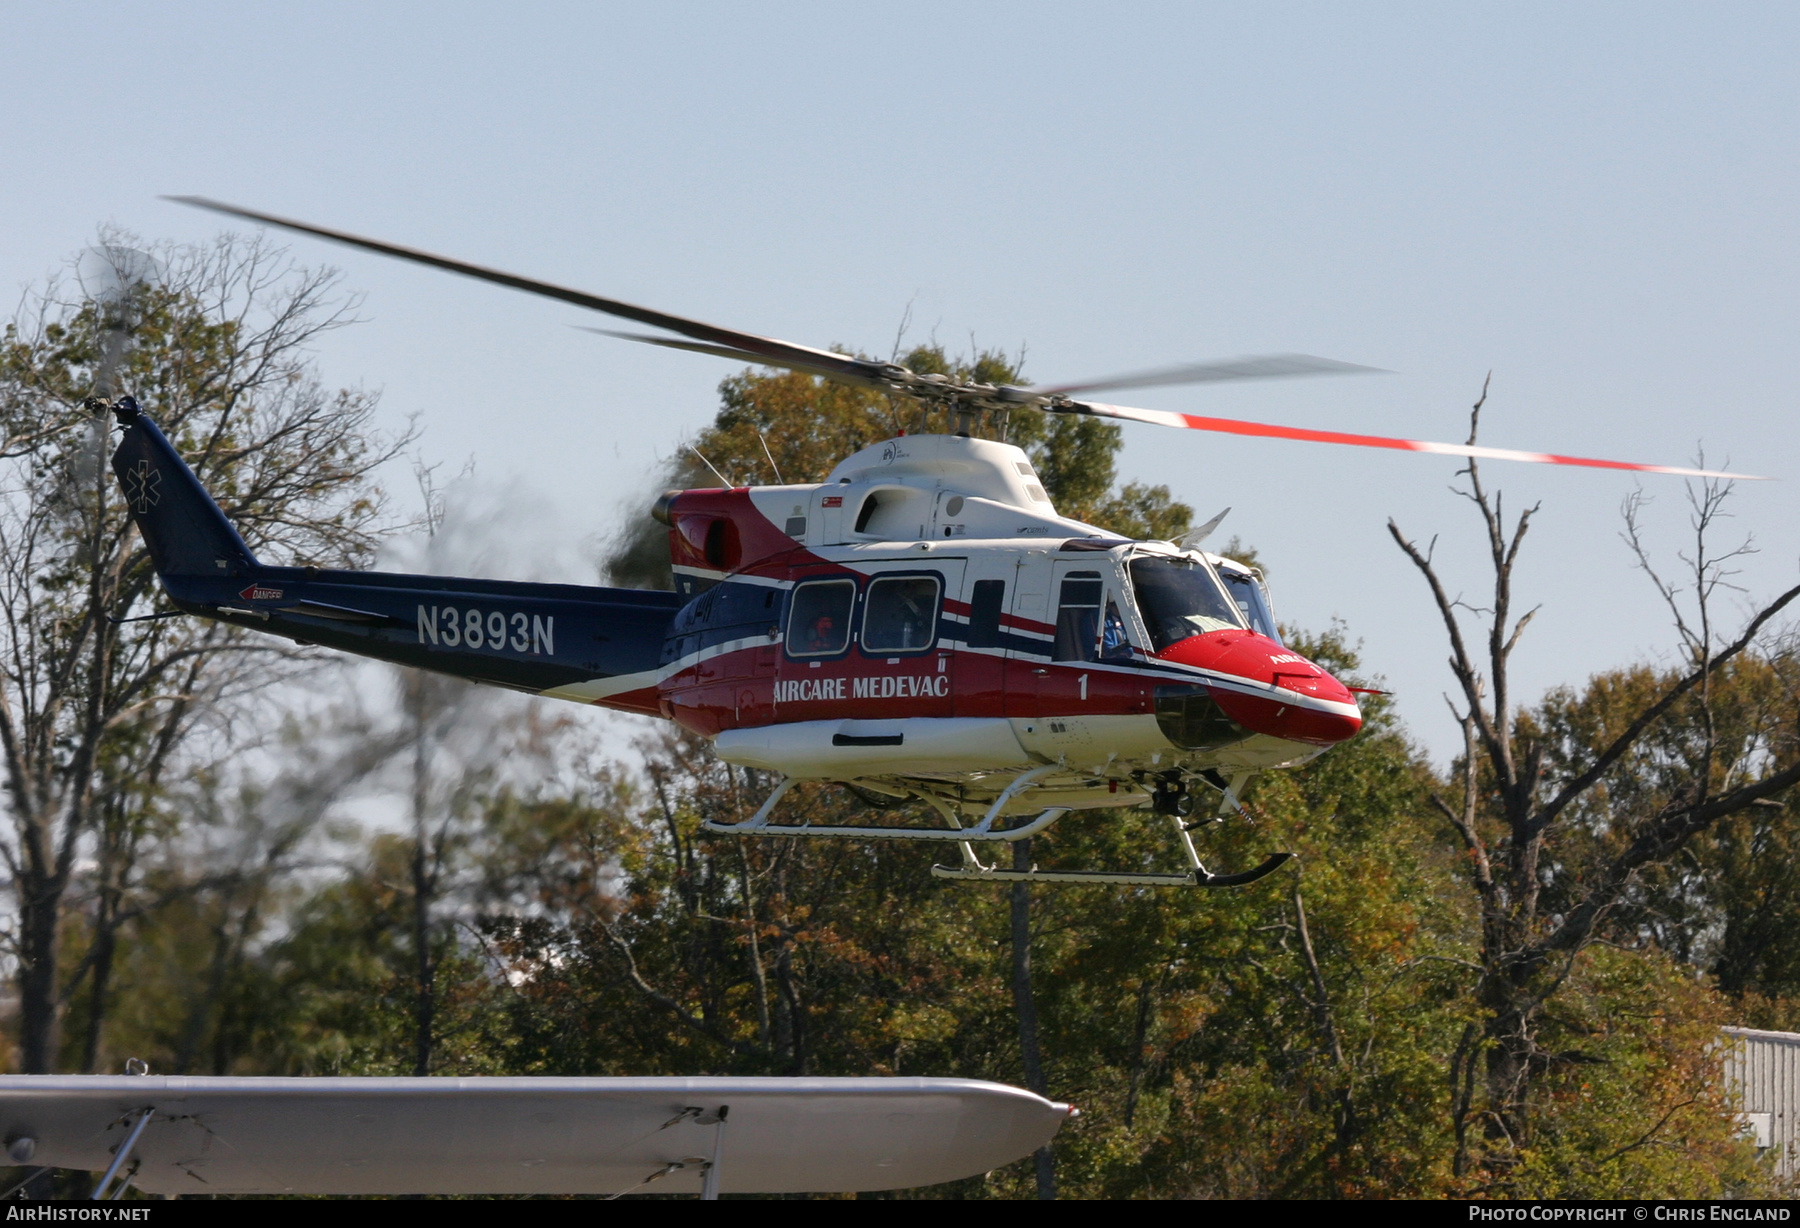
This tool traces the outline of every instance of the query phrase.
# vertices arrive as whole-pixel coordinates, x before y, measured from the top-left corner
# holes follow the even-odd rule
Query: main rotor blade
[[[320,238],[536,294],[755,355],[757,360],[785,366],[805,362],[817,371],[868,380],[878,377],[881,366],[814,348],[732,330],[568,288],[402,246],[316,226],[196,196],[169,196],[164,199]]]
[[[1031,391],[1042,395],[1061,396],[1104,390],[1315,375],[1389,373],[1381,369],[1302,354],[1278,354],[1244,357],[1176,366],[1120,375],[1093,381],[1046,387],[1032,387]]]
[[[1198,416],[1096,403],[1069,402],[1044,407],[1050,412],[1068,412],[1196,430],[1252,436],[1411,451],[1465,457],[1611,469],[1695,477],[1746,480],[1769,480],[1761,476],[1709,470],[1644,464],[1460,444],[1452,444],[1282,426],[1231,419]]]
[[[883,381],[828,368],[817,363],[795,359],[778,359],[731,347],[578,325],[582,331],[674,349],[720,357],[753,365],[772,366],[826,378],[838,382],[868,387],[888,387]]]

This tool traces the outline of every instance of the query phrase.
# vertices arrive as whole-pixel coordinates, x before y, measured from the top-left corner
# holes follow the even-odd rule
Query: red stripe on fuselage
[[[643,687],[637,689],[588,701],[593,705],[648,716],[664,716],[662,697],[657,687]]]
[[[1003,613],[1000,618],[1001,626],[1049,637],[1053,637],[1055,633],[1055,624]]]
[[[1038,658],[1008,658],[997,652],[944,648],[898,660],[853,649],[843,657],[817,663],[786,660],[772,643],[707,657],[670,674],[660,685],[665,714],[693,731],[712,737],[724,730],[806,720],[1008,716],[1021,718],[1142,714],[1150,711],[1154,685],[1168,675],[1087,662],[1050,663]]]

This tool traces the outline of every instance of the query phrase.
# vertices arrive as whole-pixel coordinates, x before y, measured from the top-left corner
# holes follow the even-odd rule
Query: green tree
[[[1724,1105],[1716,1080],[1692,1083],[1693,1093],[1660,1118],[1634,1113],[1576,1113],[1594,1089],[1609,1082],[1622,1106],[1635,1094],[1646,1109],[1658,1102],[1652,1084],[1682,1063],[1637,1049],[1638,1079],[1624,1077],[1627,1031],[1600,1024],[1651,983],[1668,986],[1654,951],[1630,960],[1592,951],[1620,910],[1641,897],[1640,883],[1676,864],[1697,837],[1781,794],[1800,778],[1791,691],[1772,710],[1733,712],[1731,679],[1751,666],[1764,630],[1800,593],[1797,586],[1756,610],[1739,631],[1726,636],[1716,627],[1713,599],[1742,551],[1720,552],[1713,540],[1729,489],[1713,483],[1691,489],[1693,546],[1683,557],[1691,571],[1680,588],[1656,574],[1637,534],[1641,501],[1627,502],[1627,537],[1676,620],[1684,660],[1671,671],[1630,673],[1597,680],[1585,696],[1555,695],[1539,712],[1522,714],[1514,705],[1508,664],[1532,615],[1514,612],[1513,570],[1536,508],[1509,520],[1471,462],[1466,493],[1481,517],[1493,589],[1482,611],[1449,597],[1431,557],[1390,522],[1391,535],[1425,579],[1446,628],[1460,693],[1465,746],[1455,789],[1433,800],[1464,849],[1464,877],[1478,916],[1474,1011],[1450,1057],[1456,1174],[1474,1191],[1508,1195],[1605,1190],[1614,1173],[1675,1152],[1664,1146],[1685,1132],[1711,1136],[1686,1153],[1729,1150]],[[1697,1045],[1704,1029],[1666,1032],[1680,1021],[1706,1023],[1704,1004],[1690,994],[1666,1014],[1643,1043],[1653,1050],[1660,1030]],[[1719,1175],[1702,1164],[1671,1165],[1661,1169],[1657,1188],[1701,1192]],[[1580,1167],[1608,1148],[1622,1163],[1603,1174]],[[1567,1147],[1572,1122],[1590,1123],[1585,1142]],[[1475,621],[1479,649],[1465,639],[1465,620]]]
[[[954,429],[947,410],[798,373],[746,371],[721,383],[721,407],[712,425],[672,458],[661,479],[674,489],[716,486],[721,478],[734,485],[822,482],[839,461],[861,448],[902,433],[946,433]],[[1029,454],[1060,514],[1134,537],[1171,540],[1188,531],[1193,509],[1173,498],[1167,487],[1132,483],[1115,492],[1115,456],[1121,444],[1120,428],[1093,418],[1023,411],[979,422],[978,430],[1022,447]],[[641,587],[672,588],[666,530],[646,513],[629,521],[606,561],[613,582]],[[1002,384],[1023,382],[1015,361],[1000,353],[983,350],[970,359],[952,358],[937,346],[915,348],[900,360],[912,370],[967,381]]]
[[[1235,892],[1183,893],[1112,887],[1032,887],[1027,925],[1047,1091],[1083,1108],[1057,1141],[1057,1189],[1066,1196],[1329,1195],[1441,1191],[1448,1166],[1441,1063],[1458,1030],[1459,917],[1444,902],[1451,864],[1428,836],[1429,771],[1384,710],[1372,710],[1369,735],[1302,770],[1263,782],[1252,798],[1260,826],[1209,828],[1209,856],[1248,861],[1276,846],[1301,851],[1306,875]],[[931,851],[892,842],[737,840],[702,833],[705,818],[742,818],[762,800],[769,782],[718,762],[701,740],[672,732],[647,747],[643,782],[608,773],[585,798],[507,799],[494,806],[496,881],[531,884],[487,929],[507,968],[508,1068],[524,1073],[923,1073],[1024,1081],[1028,1065],[1016,1025],[1010,953],[1018,939],[1009,891],[930,878]],[[1074,814],[1035,840],[1031,856],[1045,865],[1145,865],[1175,854],[1167,819],[1125,810]],[[866,817],[866,802],[840,787],[803,785],[788,796],[815,823]],[[1029,1165],[920,1196],[1024,1196],[1040,1187]],[[1352,672],[1355,658],[1338,638],[1301,641],[1303,649]]]
[[[1200,828],[1206,859],[1244,865],[1277,848],[1299,853],[1298,868],[1245,889],[1213,892],[1031,886],[1027,930],[1046,1091],[1083,1109],[1055,1141],[1057,1191],[1064,1197],[1676,1196],[1766,1191],[1770,1183],[1732,1127],[1710,1044],[1727,1002],[1652,945],[1599,944],[1578,960],[1536,1033],[1556,1056],[1535,1076],[1531,1142],[1501,1182],[1485,1170],[1459,1176],[1448,1067],[1482,1020],[1480,919],[1457,891],[1467,860],[1441,838],[1432,798],[1444,789],[1380,696],[1369,699],[1364,734],[1301,768],[1263,776],[1246,799],[1255,820]],[[704,741],[669,729],[643,746],[642,770],[615,767],[482,794],[463,846],[469,895],[487,911],[480,933],[447,928],[437,955],[437,1072],[529,1074],[933,1074],[1023,1082],[1028,1075],[1010,979],[1016,920],[1008,889],[930,878],[932,851],[896,842],[754,840],[706,835],[706,818],[741,819],[763,800],[771,781],[717,761]],[[415,1036],[408,836],[377,836],[352,875],[314,890],[287,913],[280,939],[252,949],[230,985],[238,1071],[397,1074],[410,1067]],[[1129,810],[1072,814],[1034,840],[1030,856],[1046,867],[1154,867],[1175,853],[1168,819]],[[988,1176],[906,1197],[1027,1197],[1041,1187],[1029,1160]],[[838,786],[802,784],[790,803],[817,824],[867,818],[867,801]],[[1295,648],[1355,682],[1359,662],[1339,631],[1314,637],[1289,629]],[[185,949],[199,981],[207,944],[180,938],[185,911],[165,910],[146,958],[167,961]]]
[[[0,718],[9,837],[0,844],[17,910],[5,936],[20,990],[18,1067],[47,1072],[59,1062],[59,1027],[66,1004],[85,986],[87,1031],[76,1064],[93,1062],[104,1017],[118,925],[142,909],[135,880],[146,847],[168,839],[181,822],[163,795],[166,781],[193,756],[195,730],[235,694],[282,671],[282,655],[217,623],[179,619],[119,622],[155,610],[158,589],[147,556],[106,469],[108,418],[84,403],[117,342],[114,313],[53,283],[7,326],[0,340],[0,492]],[[349,322],[354,303],[339,292],[334,274],[300,269],[264,242],[226,238],[209,247],[158,247],[166,276],[139,296],[133,344],[110,379],[139,397],[218,498],[250,544],[286,562],[350,566],[368,558],[380,520],[381,496],[372,474],[397,446],[371,435],[372,395],[323,388],[308,364],[307,348],[321,333]],[[90,890],[71,895],[83,857],[94,859]],[[86,895],[94,904],[78,923],[70,909]],[[78,956],[65,958],[64,939],[78,944]]]

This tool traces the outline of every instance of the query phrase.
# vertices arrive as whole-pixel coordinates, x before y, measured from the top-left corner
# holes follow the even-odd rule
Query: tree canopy
[[[680,444],[660,477],[666,486],[680,488],[715,486],[721,478],[734,485],[822,482],[840,460],[862,448],[899,434],[951,430],[947,410],[798,373],[744,372],[720,383],[721,407],[712,424],[695,439]],[[1021,411],[997,420],[983,419],[977,429],[1025,449],[1060,514],[1139,539],[1176,539],[1191,526],[1194,509],[1174,498],[1166,486],[1129,483],[1117,489],[1115,457],[1121,445],[1120,427],[1094,418]],[[607,560],[606,570],[616,584],[671,589],[666,531],[646,513],[626,523]],[[967,358],[950,356],[939,346],[923,346],[909,352],[899,361],[919,374],[942,374],[963,381],[1013,385],[1025,382],[1016,360],[1000,352],[984,351]]]
[[[1208,824],[1204,856],[1243,865],[1276,848],[1299,854],[1289,870],[1241,890],[1202,892],[1108,886],[998,887],[931,878],[931,850],[898,843],[748,841],[706,834],[702,822],[751,814],[774,782],[720,762],[702,740],[659,726],[628,748],[515,700],[401,676],[390,712],[343,703],[289,711],[280,730],[226,721],[246,642],[221,629],[160,620],[114,628],[105,613],[154,610],[155,592],[112,492],[81,486],[95,452],[83,408],[97,333],[91,305],[73,303],[15,323],[0,354],[11,484],[0,503],[0,603],[10,627],[0,719],[42,722],[37,760],[7,744],[15,908],[8,940],[21,990],[14,1069],[107,1070],[136,1055],[160,1071],[229,1074],[929,1074],[1030,1082],[1081,1108],[1044,1159],[901,1197],[1119,1197],[1707,1197],[1778,1192],[1769,1164],[1739,1132],[1714,1046],[1722,1023],[1800,1024],[1800,960],[1782,939],[1800,918],[1786,772],[1794,761],[1796,655],[1782,635],[1690,641],[1681,661],[1612,671],[1528,701],[1495,696],[1514,644],[1507,591],[1464,652],[1466,755],[1432,764],[1383,695],[1369,695],[1360,736],[1301,768],[1264,774],[1245,796],[1254,823]],[[381,519],[368,398],[311,381],[298,341],[341,320],[322,280],[232,243],[202,254],[145,319],[127,375],[254,541],[299,560],[365,559]],[[748,371],[725,380],[713,425],[670,449],[669,485],[818,480],[846,453],[896,433],[945,428],[919,407],[798,375]],[[1140,538],[1176,538],[1194,517],[1171,490],[1119,481],[1117,426],[1023,412],[983,426],[1028,450],[1060,512]],[[1049,866],[1130,865],[1166,855],[1164,823],[1141,810],[1073,814],[1032,842],[1029,858]],[[667,583],[666,531],[642,516],[622,527],[607,567],[622,583]],[[1378,686],[1347,628],[1285,628],[1294,649],[1357,685]],[[904,358],[913,369],[1019,383],[1013,359],[918,349]],[[822,820],[847,821],[867,802],[840,786],[801,784],[790,803]],[[1502,568],[1517,551],[1497,514],[1482,526]],[[227,284],[293,311],[239,311]],[[1674,821],[1686,834],[1641,856],[1641,840]],[[75,718],[90,695],[109,708],[96,729]],[[1579,780],[1550,825],[1533,818]],[[256,736],[258,771],[231,765]],[[1722,796],[1745,804],[1688,822]]]

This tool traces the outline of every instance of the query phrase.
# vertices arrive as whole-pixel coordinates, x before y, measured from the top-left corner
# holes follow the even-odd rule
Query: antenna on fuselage
[[[729,480],[706,458],[693,445],[689,445],[690,451],[717,476],[724,487],[731,488],[734,484]]]
[[[1177,543],[1184,548],[1195,548],[1216,530],[1232,509],[1228,506],[1214,517],[1200,526],[1183,533]]]
[[[778,485],[786,485],[785,480],[782,476],[769,448],[765,437],[762,432],[758,431],[759,441],[769,462]]]

